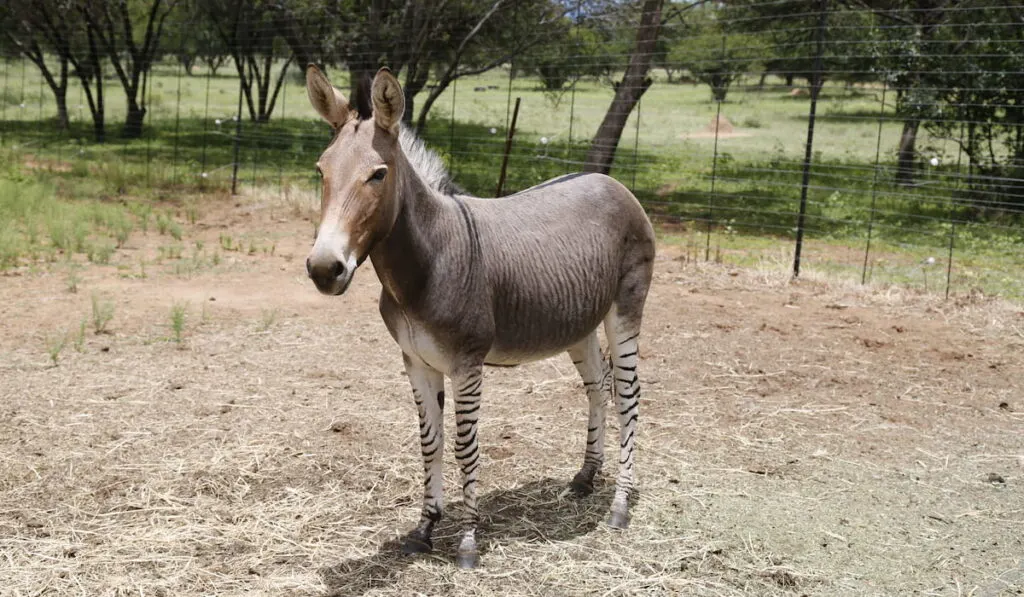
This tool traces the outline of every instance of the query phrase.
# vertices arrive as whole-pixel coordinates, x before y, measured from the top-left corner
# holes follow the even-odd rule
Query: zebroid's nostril
[[[332,268],[332,273],[335,278],[338,278],[344,275],[345,271],[345,265],[340,261],[336,261]]]
[[[312,266],[311,259],[307,257],[305,264],[306,266],[307,274],[308,276],[312,277]]]

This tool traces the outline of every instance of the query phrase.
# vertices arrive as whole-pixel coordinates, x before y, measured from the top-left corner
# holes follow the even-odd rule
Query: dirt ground
[[[447,511],[433,556],[403,558],[394,541],[417,520],[421,481],[415,412],[399,354],[376,313],[377,280],[367,266],[343,298],[322,298],[304,278],[302,261],[311,239],[311,224],[287,206],[249,197],[219,203],[186,229],[186,242],[201,241],[208,257],[226,233],[264,249],[222,252],[217,264],[197,258],[189,268],[154,262],[167,237],[137,233],[109,266],[84,266],[75,294],[61,265],[0,276],[0,595],[180,596],[227,595],[1011,595],[1024,593],[1024,308],[977,296],[950,302],[893,288],[862,288],[820,280],[789,281],[784,274],[686,262],[669,242],[660,251],[642,339],[639,494],[630,530],[618,533],[604,526],[615,471],[607,464],[597,494],[579,501],[563,491],[582,459],[586,420],[583,390],[567,357],[487,373],[480,436],[486,453],[481,478],[483,567],[466,573],[453,567],[460,485],[451,454],[452,416],[448,408]],[[91,323],[91,297],[114,304],[108,333],[94,334]],[[172,340],[171,312],[175,305],[186,308],[182,342]],[[69,329],[71,338],[53,366],[46,348]]]

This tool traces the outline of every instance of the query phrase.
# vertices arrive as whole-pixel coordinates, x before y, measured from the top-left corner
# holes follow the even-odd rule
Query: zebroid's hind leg
[[[616,314],[614,308],[606,320],[606,332],[608,336],[613,370],[616,401],[620,425],[619,469],[616,481],[616,489],[612,504],[609,525],[615,528],[624,529],[628,527],[630,519],[628,503],[634,482],[634,463],[636,435],[638,425],[640,390],[637,372],[639,324],[631,325]]]
[[[425,478],[422,510],[418,526],[405,536],[402,543],[402,553],[409,554],[428,552],[432,550],[432,532],[435,525],[441,518],[443,507],[443,486],[442,457],[444,441],[443,434],[443,416],[444,394],[443,375],[416,358],[404,355],[405,368],[411,384],[419,418],[419,434]]]
[[[606,413],[606,401],[612,385],[612,376],[608,364],[602,357],[598,336],[596,330],[577,345],[569,349],[568,353],[582,378],[589,405],[588,426],[583,464],[580,470],[574,477],[570,486],[576,495],[585,496],[593,492],[595,475],[600,471],[604,460],[604,445]]]

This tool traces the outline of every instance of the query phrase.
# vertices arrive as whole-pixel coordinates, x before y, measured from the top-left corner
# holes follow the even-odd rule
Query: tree
[[[655,51],[651,61],[655,68],[659,68],[665,71],[667,81],[671,84],[677,82],[677,76],[681,76],[685,68],[679,62],[671,57],[672,50],[686,40],[686,26],[681,22],[675,22],[671,19],[665,19],[661,32],[655,46]]]
[[[355,96],[361,81],[371,78],[380,66],[388,66],[403,79],[405,101],[404,121],[422,131],[433,104],[452,83],[462,77],[482,73],[507,63],[530,48],[549,39],[551,30],[570,9],[558,0],[375,0],[368,2],[353,0],[300,0],[300,7],[277,3],[278,27],[293,52],[303,60],[345,65],[349,73],[350,95]],[[327,33],[301,36],[295,32],[310,30],[319,32],[326,29]],[[426,88],[428,94],[417,108],[416,96]],[[309,42],[310,36],[321,42]]]
[[[669,50],[668,61],[690,72],[694,79],[710,86],[713,101],[724,101],[733,82],[742,75],[760,68],[760,60],[766,49],[760,35],[734,32],[733,13],[727,8],[710,5],[689,12],[685,24],[686,33]]]
[[[976,2],[970,9],[947,15],[943,31],[934,33],[936,41],[947,40],[946,48],[941,67],[927,70],[917,82],[927,100],[916,115],[931,134],[956,143],[967,158],[972,176],[969,182],[979,193],[973,194],[977,213],[1005,208],[1024,210],[1024,90],[1020,73],[1024,72],[1024,11],[1017,6],[994,2]]]
[[[585,160],[584,170],[590,172],[598,172],[607,174],[611,170],[619,140],[630,113],[653,82],[648,76],[661,24],[661,16],[664,0],[644,0],[636,33],[635,45],[629,57],[629,62],[622,80],[616,88],[615,96],[592,142]]]
[[[218,34],[215,24],[207,17],[203,8],[195,3],[190,2],[178,8],[176,21],[169,26],[161,46],[167,49],[182,65],[187,76],[193,76],[196,63],[203,62],[212,75],[216,76],[217,70],[229,59],[230,51],[224,44],[222,37]]]
[[[566,17],[552,23],[544,43],[535,45],[516,59],[517,71],[538,77],[545,91],[557,92],[585,77],[597,77],[604,73],[602,62],[604,51],[599,33],[593,29],[581,18],[574,22]]]
[[[898,143],[896,181],[903,184],[912,184],[915,178],[917,153],[916,144],[919,130],[927,111],[934,100],[927,88],[926,74],[946,67],[935,59],[947,54],[949,49],[941,47],[947,40],[941,40],[946,20],[959,12],[949,10],[965,3],[960,0],[847,0],[850,6],[870,12],[883,27],[880,31],[884,36],[877,43],[878,64],[887,74],[896,91],[896,111],[903,119],[903,129]]]
[[[309,64],[315,63],[324,68],[326,59],[331,53],[330,49],[337,46],[339,37],[344,32],[346,3],[342,1],[312,0],[270,0],[267,5],[272,10],[276,30],[283,38],[294,55],[296,63],[303,69]]]
[[[204,3],[207,16],[214,25],[223,44],[229,49],[239,77],[243,96],[251,121],[263,123],[269,121],[288,70],[295,57],[277,34],[277,14],[274,9],[274,5],[257,0],[212,0]],[[275,78],[273,71],[276,60],[284,54],[285,59]]]
[[[66,98],[69,76],[70,48],[65,48],[70,42],[73,32],[60,11],[52,2],[29,2],[22,0],[12,0],[0,9],[0,24],[8,41],[37,67],[54,96],[57,109],[57,127],[62,130],[67,129],[69,122]],[[46,60],[51,54],[57,61],[56,69],[52,69]]]
[[[447,31],[451,43],[435,46],[431,55],[419,54],[418,61],[430,60],[425,64],[435,64],[436,83],[430,88],[416,118],[416,130],[421,133],[425,128],[430,109],[443,92],[455,81],[461,78],[486,72],[511,61],[531,48],[548,40],[552,27],[556,27],[568,11],[566,7],[550,0],[491,0],[485,3],[478,0],[466,0],[465,13],[458,13],[459,19],[448,23],[459,23]],[[411,71],[411,61],[406,63],[407,72]],[[427,83],[424,76],[422,84]],[[411,118],[411,111],[406,114]]]
[[[148,76],[154,60],[158,55],[160,41],[166,19],[179,0],[114,0],[81,0],[79,12],[84,20],[91,43],[97,43],[110,62],[125,92],[127,104],[127,112],[122,134],[126,138],[137,138],[141,136],[143,123],[146,113],[146,97]]]
[[[6,36],[20,52],[26,55],[40,71],[54,95],[57,106],[57,121],[60,128],[68,125],[66,98],[69,65],[72,75],[78,78],[86,96],[93,122],[96,142],[105,141],[105,114],[102,77],[103,55],[93,32],[82,25],[76,14],[80,7],[79,0],[42,0],[31,2],[24,0],[10,0],[0,11],[0,24],[3,24]],[[52,56],[58,61],[57,73],[50,69],[47,59]]]

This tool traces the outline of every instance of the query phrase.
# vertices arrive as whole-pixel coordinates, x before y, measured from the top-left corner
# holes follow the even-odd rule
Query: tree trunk
[[[102,110],[93,114],[94,134],[95,140],[99,143],[105,142],[105,115]]]
[[[66,59],[62,59],[61,70],[59,82],[53,78],[48,71],[43,71],[44,77],[54,97],[57,110],[56,121],[57,129],[62,131],[69,129],[69,119],[66,100],[68,68]]]
[[[81,65],[76,65],[76,69],[86,95],[94,125],[94,134],[96,142],[101,143],[105,142],[105,109],[103,93],[103,75],[101,57],[92,29],[87,27],[86,31],[89,47],[89,58],[88,69],[83,69]],[[91,78],[95,80],[95,95],[91,90],[89,82]]]
[[[443,89],[449,85],[445,83],[442,89],[441,82],[436,89],[431,90],[420,109],[415,128],[417,135],[421,136],[425,133],[427,117],[433,105],[440,96]]]
[[[130,101],[128,105],[126,118],[122,132],[122,137],[126,139],[135,139],[141,137],[146,113],[146,108],[140,106],[134,101]]]
[[[268,54],[263,57],[262,73],[257,62],[253,61],[253,73],[256,77],[256,81],[258,97],[258,107],[257,122],[266,122],[269,118],[267,107],[271,74],[273,60],[272,55]]]
[[[33,39],[29,44],[24,44],[14,41],[18,50],[37,66],[45,82],[53,94],[57,108],[56,122],[58,130],[66,130],[69,125],[68,114],[66,104],[66,96],[68,84],[69,67],[69,58],[67,53],[58,54],[59,66],[59,72],[55,73],[51,71],[46,62],[46,56],[43,51]],[[14,40],[12,35],[10,39]]]
[[[275,13],[275,20],[280,34],[284,39],[300,68],[304,71],[309,64],[316,62],[313,54],[310,50],[313,43],[308,41],[310,33],[302,31],[302,25],[298,23],[295,17],[285,3],[273,6]]]
[[[415,132],[419,136],[423,136],[426,129],[427,118],[434,104],[451,84],[460,77],[454,70],[450,70],[446,75],[440,78],[435,86],[431,88],[420,109],[416,122]]]
[[[103,93],[103,84],[102,73],[98,67],[98,63],[94,63],[97,65],[96,76],[95,97],[90,91],[87,85],[85,89],[94,125],[94,135],[96,142],[101,143],[105,142],[105,109]]]
[[[376,46],[376,34],[380,24],[382,7],[380,1],[370,1],[369,6],[368,27],[363,37],[355,43],[352,55],[348,57],[347,64],[349,72],[350,93],[349,101],[368,113],[372,109],[368,106],[363,107],[359,105],[363,100],[370,101],[369,94],[365,98],[360,96],[361,90],[364,92],[370,88],[368,82],[372,81],[376,73],[378,65],[372,58],[380,55]]]
[[[260,122],[268,122],[273,114],[280,91],[284,83],[287,72],[295,56],[291,55],[286,61],[278,75],[272,92],[266,103],[266,108],[265,112],[261,117]],[[269,72],[268,74],[268,83],[269,81]]]
[[[222,66],[225,61],[225,58],[221,56],[210,56],[202,58],[210,72],[210,76],[216,77],[218,69]]]
[[[243,94],[248,111],[250,120],[257,121],[257,114],[256,107],[253,101],[252,95],[253,79],[251,62],[252,57],[244,57],[239,53],[235,53],[234,60],[239,78],[240,91],[239,92]],[[242,117],[242,113],[236,115],[240,120]]]
[[[364,87],[367,92],[370,88],[370,85],[376,73],[376,69],[367,63],[357,63],[354,61],[349,66],[350,87],[349,102],[357,105],[357,102],[364,100],[370,101],[368,92],[365,98],[360,98],[360,86]],[[370,110],[370,106],[366,106],[366,110]]]
[[[85,27],[91,46],[97,42],[106,55],[124,90],[127,102],[127,112],[122,134],[124,138],[137,138],[141,136],[146,110],[146,87],[150,68],[157,53],[165,19],[174,7],[175,0],[166,3],[162,0],[152,0],[146,10],[145,22],[141,18],[135,21],[139,31],[145,31],[142,39],[136,39],[131,19],[136,15],[125,0],[109,3],[89,2],[83,3],[78,7],[79,13],[85,20]]]
[[[66,100],[66,87],[54,90],[57,112],[57,126],[59,130],[67,130],[69,127],[69,118]]]
[[[641,19],[636,36],[636,43],[623,79],[616,89],[615,96],[592,142],[585,161],[584,170],[590,172],[609,173],[613,164],[617,147],[623,130],[631,112],[652,82],[648,75],[656,42],[658,38],[661,18],[661,13],[664,0],[645,0],[642,9]]]
[[[904,123],[903,131],[900,138],[898,149],[898,160],[896,177],[896,181],[900,184],[913,184],[915,176],[916,140],[921,120],[914,118],[908,118]]]
[[[408,127],[412,125],[415,107],[415,97],[416,93],[412,92],[408,87],[403,87],[403,92],[405,99],[405,107],[401,122]]]
[[[193,67],[196,61],[196,57],[194,54],[186,53],[178,53],[178,59],[181,64],[182,65],[187,76],[193,76]]]
[[[732,80],[732,76],[725,74],[714,74],[709,77],[708,83],[711,89],[713,102],[725,102]]]
[[[415,97],[426,85],[428,81],[429,67],[425,68],[419,68],[418,65],[409,64],[405,83],[403,86],[403,91],[405,99],[405,111],[402,118],[403,123],[411,126],[415,112]]]

